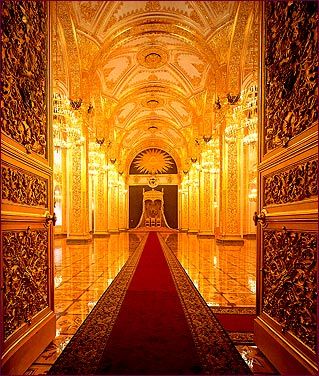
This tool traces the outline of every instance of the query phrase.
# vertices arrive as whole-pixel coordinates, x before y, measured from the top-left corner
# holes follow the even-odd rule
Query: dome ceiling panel
[[[240,59],[232,54],[235,50],[241,53],[244,28],[251,2],[225,1],[74,1],[66,2],[70,13],[72,27],[67,33],[74,35],[74,42],[70,52],[77,48],[79,52],[82,77],[87,77],[84,96],[88,101],[93,96],[107,97],[114,105],[107,105],[103,109],[110,125],[117,132],[122,144],[128,149],[142,143],[146,144],[148,139],[168,145],[174,148],[174,143],[187,154],[187,140],[199,132],[198,121],[211,117],[211,111],[216,97],[229,92],[229,73],[236,74]],[[247,8],[245,17],[241,14]],[[153,125],[158,128],[149,129]],[[232,60],[234,64],[230,67]]]

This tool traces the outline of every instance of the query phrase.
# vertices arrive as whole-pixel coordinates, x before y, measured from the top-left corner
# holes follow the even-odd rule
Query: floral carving
[[[236,143],[233,142],[228,144],[228,173],[227,196],[227,232],[230,234],[238,233],[239,229],[239,223],[236,219],[238,216],[238,191],[237,193],[238,181],[237,162],[238,154],[237,147]]]
[[[269,315],[281,325],[283,332],[288,331],[294,334],[302,342],[313,350],[316,348],[316,327],[317,291],[317,273],[316,268],[317,236],[313,233],[302,232],[278,231],[271,230],[269,231],[264,231],[263,239],[264,243],[264,258],[263,263],[264,279],[263,302],[263,311]]]
[[[2,18],[1,22],[2,32],[1,40],[2,46],[2,76],[3,88],[1,102],[1,127],[3,132],[12,139],[25,147],[28,153],[34,152],[46,158],[47,135],[46,126],[46,100],[45,91],[47,66],[46,55],[46,19],[45,2],[39,1],[13,1],[9,0],[2,3]]]
[[[12,167],[2,166],[1,173],[2,171],[2,199],[17,204],[26,204],[24,205],[47,207],[48,205],[48,185],[46,180],[21,169],[17,169]]]
[[[279,204],[290,202],[300,201],[313,196],[318,195],[318,160],[312,160],[289,169],[274,174],[270,176],[266,176],[264,179],[264,205]]]
[[[266,5],[266,54],[265,58],[266,70],[266,80],[265,91],[266,97],[265,110],[265,152],[269,151],[279,146],[287,146],[289,140],[317,122],[318,117],[317,108],[318,89],[317,72],[317,1],[268,1]]]
[[[48,306],[48,276],[47,272],[48,268],[48,233],[46,229],[40,229],[32,230],[29,228],[25,231],[5,231],[2,233],[3,241],[3,264],[4,286],[4,335],[6,339],[15,331],[25,323],[30,324],[33,316]]]

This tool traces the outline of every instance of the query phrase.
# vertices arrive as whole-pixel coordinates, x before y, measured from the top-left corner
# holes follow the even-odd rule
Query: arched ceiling
[[[152,146],[165,145],[169,148],[174,148],[179,158],[177,162],[180,167],[182,160],[191,153],[190,146],[194,139],[202,136],[204,127],[214,128],[214,104],[217,97],[235,90],[240,90],[240,64],[245,63],[245,57],[242,53],[239,59],[232,56],[232,50],[237,54],[244,45],[249,49],[249,31],[255,2],[217,1],[66,1],[57,3],[56,17],[53,21],[59,29],[58,33],[59,44],[57,53],[68,67],[64,67],[66,85],[69,89],[71,96],[84,98],[87,102],[93,102],[96,109],[97,118],[95,124],[108,132],[109,137],[117,143],[117,150],[141,149],[151,141]],[[238,65],[237,73],[233,73],[235,59]],[[80,75],[80,80],[72,76],[76,74]]]

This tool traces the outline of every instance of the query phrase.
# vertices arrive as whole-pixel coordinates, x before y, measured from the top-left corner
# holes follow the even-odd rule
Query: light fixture
[[[205,142],[206,143],[207,143],[212,139],[212,135],[205,135],[204,134],[203,139]]]

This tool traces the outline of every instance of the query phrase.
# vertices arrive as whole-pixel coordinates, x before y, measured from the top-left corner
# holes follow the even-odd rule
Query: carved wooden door
[[[48,130],[48,66],[48,38],[47,3],[39,1],[20,1],[8,0],[1,3],[2,57],[1,136],[2,211],[1,242],[1,293],[0,297],[1,335],[0,341],[1,349],[1,373],[6,374],[22,374],[55,336],[55,316],[53,312],[52,225],[53,204],[52,199],[52,159],[51,136]]]
[[[261,117],[259,153],[259,213],[254,219],[259,222],[257,239],[258,245],[257,310],[258,317],[255,322],[255,342],[282,374],[317,374],[318,369],[316,360],[317,338],[317,233],[318,214],[317,201],[318,190],[317,183],[318,175],[317,144],[318,140],[317,91],[317,35],[316,26],[317,2],[264,2],[261,50],[261,92],[260,111]]]

